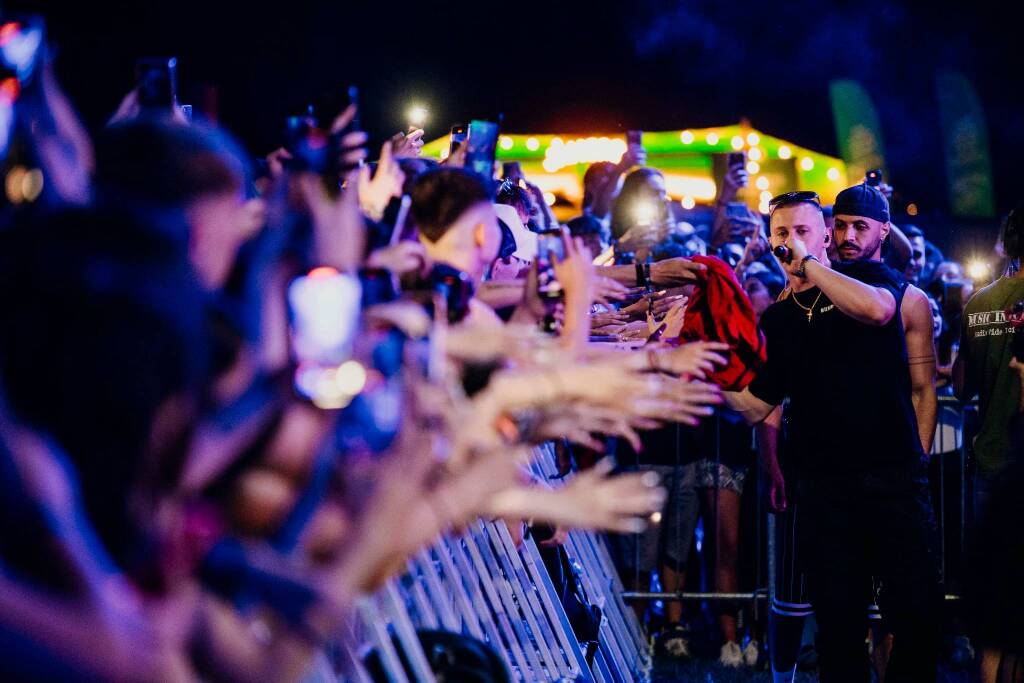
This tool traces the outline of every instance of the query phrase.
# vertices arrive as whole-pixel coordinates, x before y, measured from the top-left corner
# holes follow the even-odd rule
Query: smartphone
[[[169,109],[177,103],[177,59],[173,57],[147,57],[139,60],[136,64],[136,80],[137,96],[139,104],[142,109]]]
[[[469,169],[487,180],[493,179],[496,148],[499,129],[497,124],[492,122],[473,120],[469,125],[466,143],[467,147],[465,168]]]
[[[560,230],[551,230],[538,234],[537,256],[538,272],[538,291],[544,300],[556,300],[562,297],[562,286],[558,281],[554,271],[554,263],[565,258],[562,234]]]
[[[11,19],[0,24],[0,80],[5,80],[10,77],[16,78],[21,90],[31,83],[41,63],[45,47],[45,24],[40,16],[30,15],[17,19]]]
[[[872,187],[879,187],[882,183],[882,168],[875,168],[867,171],[865,175],[865,184]]]
[[[746,204],[742,202],[729,202],[726,206],[726,217],[732,219],[745,219],[749,217],[748,209]]]
[[[464,124],[454,124],[450,130],[450,141],[449,154],[453,153],[466,141],[468,133],[468,127]]]
[[[524,175],[519,161],[512,161],[503,163],[503,177],[511,179],[517,182],[521,179],[524,179]]]
[[[642,144],[642,131],[638,130],[628,130],[626,136],[626,141],[628,146],[638,146]]]
[[[727,166],[730,168],[736,166],[744,166],[746,162],[746,156],[745,152],[740,151],[738,152],[729,152],[727,155]]]
[[[297,363],[294,385],[297,391],[320,407],[329,408],[343,407],[358,390],[351,392],[352,387],[338,375],[338,369],[351,359],[355,340],[359,331],[360,307],[362,292],[359,278],[323,266],[295,279],[288,288],[288,302],[293,354]]]

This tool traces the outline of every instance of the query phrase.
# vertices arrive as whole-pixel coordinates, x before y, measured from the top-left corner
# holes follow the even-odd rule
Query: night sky
[[[933,75],[938,68],[960,69],[975,84],[987,115],[998,206],[1005,211],[1022,198],[1018,169],[1024,157],[1020,74],[1024,65],[1015,18],[990,3],[829,3],[793,0],[784,3],[624,1],[603,3],[547,2],[401,3],[288,0],[280,3],[202,2],[66,2],[60,3],[5,3],[6,8],[43,11],[58,49],[58,74],[90,127],[100,126],[132,84],[134,59],[147,55],[178,55],[182,100],[201,107],[203,86],[217,86],[220,121],[257,154],[279,145],[283,118],[317,94],[355,82],[362,88],[363,124],[376,140],[404,125],[404,110],[412,98],[424,102],[432,113],[427,138],[442,135],[450,122],[504,115],[507,132],[608,132],[633,128],[653,130],[728,124],[746,115],[757,128],[822,152],[838,154],[826,86],[833,77],[855,77],[869,90],[880,113],[892,181],[905,201],[917,201],[925,214],[944,209],[946,189]]]

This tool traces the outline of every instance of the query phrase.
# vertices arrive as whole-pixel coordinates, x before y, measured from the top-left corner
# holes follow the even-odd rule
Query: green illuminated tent
[[[642,142],[648,153],[648,165],[664,172],[669,195],[689,209],[695,204],[712,202],[726,167],[726,154],[735,151],[746,152],[750,184],[739,196],[752,207],[766,211],[766,200],[776,194],[794,189],[817,191],[824,203],[831,203],[838,192],[849,185],[844,161],[765,134],[744,124],[719,127],[642,133]],[[529,179],[543,190],[549,202],[565,208],[578,207],[582,198],[582,178],[587,166],[598,161],[618,161],[626,147],[625,135],[587,136],[547,134],[510,134],[499,137],[497,159],[502,162],[519,161]],[[430,142],[423,147],[423,155],[439,159],[448,155],[449,140],[447,136]]]

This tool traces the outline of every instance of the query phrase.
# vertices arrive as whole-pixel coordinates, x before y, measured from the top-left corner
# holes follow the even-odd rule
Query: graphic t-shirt
[[[771,305],[762,316],[761,326],[768,342],[767,364],[749,386],[751,393],[771,405],[780,405],[788,396],[789,450],[801,475],[831,474],[861,472],[882,464],[908,463],[923,456],[913,408],[905,339],[899,307],[904,289],[902,278],[882,263],[867,261],[835,266],[837,271],[864,283],[890,291],[896,300],[897,312],[885,326],[873,326],[859,322],[841,312],[818,288],[811,288]]]
[[[974,442],[974,449],[979,471],[984,476],[991,476],[1002,470],[1010,461],[1009,421],[1018,410],[1020,398],[1020,382],[1018,374],[1009,367],[1015,319],[1011,312],[1013,306],[1024,299],[1024,278],[1003,277],[976,293],[967,303],[962,320],[960,353],[964,354],[973,374],[978,378],[981,426]]]

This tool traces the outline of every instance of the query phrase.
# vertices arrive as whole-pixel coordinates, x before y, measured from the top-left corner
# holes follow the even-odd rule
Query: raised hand
[[[396,133],[391,139],[393,150],[393,154],[395,158],[415,158],[419,157],[424,143],[423,140],[424,130],[417,128],[407,133],[403,132]]]
[[[677,347],[654,351],[653,362],[656,369],[676,375],[693,377],[704,379],[714,371],[716,365],[724,366],[729,361],[720,353],[728,353],[729,345],[722,342],[712,342],[698,341],[681,345]]]
[[[392,144],[390,140],[383,144],[375,175],[371,176],[369,166],[363,166],[359,171],[359,203],[365,213],[374,220],[379,220],[383,215],[385,209],[392,198],[401,196],[402,189],[405,177],[392,152]]]

